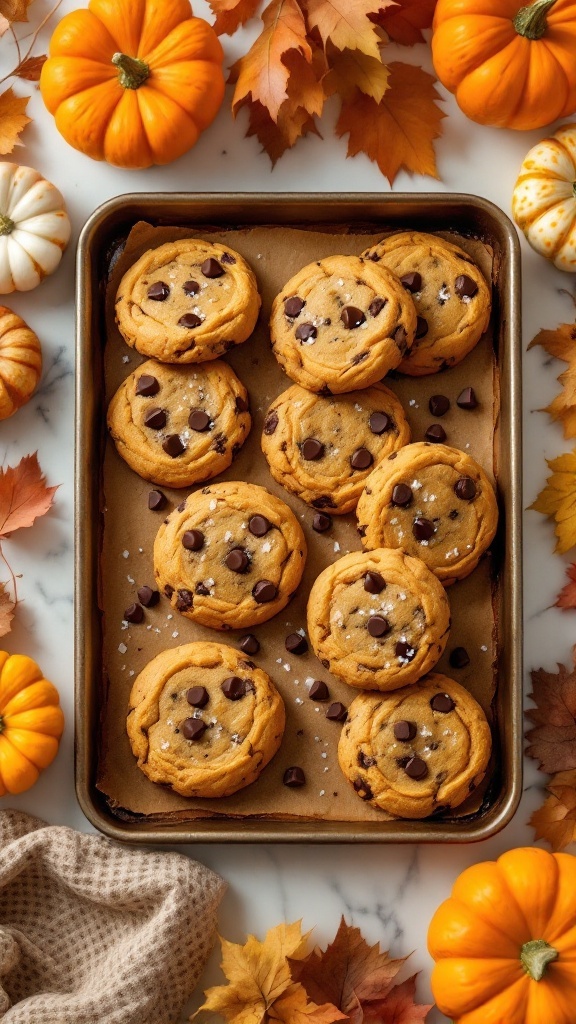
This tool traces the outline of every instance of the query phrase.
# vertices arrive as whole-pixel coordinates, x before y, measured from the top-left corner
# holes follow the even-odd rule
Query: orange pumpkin
[[[433,63],[440,81],[454,94],[460,107],[469,118],[482,124],[525,130],[539,128],[576,111],[576,0],[536,0],[525,7],[517,0],[438,0],[434,17],[432,45]]]
[[[450,898],[438,908],[429,927],[428,947],[436,963],[432,976],[432,989],[439,1009],[457,1024],[574,1024],[576,1018],[576,858],[566,854],[550,854],[536,847],[508,851],[496,861],[478,864],[464,871],[456,881]]]
[[[14,413],[30,399],[36,388],[40,378],[42,369],[42,356],[40,343],[37,336],[20,317],[8,308],[0,305],[0,420],[4,420]]]
[[[38,665],[29,657],[22,655],[11,655],[0,650],[0,796],[21,793],[33,786],[42,770],[52,762],[58,750],[59,740],[64,728],[64,717],[59,704],[59,696],[55,687],[45,679]]]
[[[89,7],[66,14],[54,31],[50,45],[50,56],[42,68],[40,87],[46,106],[55,117],[57,128],[69,144],[92,158],[133,170],[171,162],[191,148],[216,115],[224,97],[223,51],[215,32],[207,22],[193,16],[189,0],[90,0]]]

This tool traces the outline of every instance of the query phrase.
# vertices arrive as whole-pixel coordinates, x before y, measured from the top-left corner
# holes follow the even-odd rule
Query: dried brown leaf
[[[310,27],[316,30],[325,46],[330,43],[339,50],[356,49],[378,59],[381,39],[369,16],[377,14],[379,10],[388,6],[394,0],[306,0],[306,8]]]
[[[536,830],[536,839],[543,839],[548,842],[554,851],[560,851],[576,840],[576,770],[558,772],[548,786],[550,794],[541,807],[530,817],[530,823]]]
[[[569,582],[565,584],[559,594],[555,603],[555,607],[559,607],[563,610],[572,610],[576,609],[576,563],[572,563],[566,570]]]
[[[11,624],[14,617],[15,604],[7,588],[7,584],[0,582],[0,637],[6,635],[11,629]]]
[[[19,529],[31,526],[37,518],[44,515],[52,506],[57,486],[48,487],[38,462],[37,453],[24,457],[16,467],[0,468],[0,538],[6,537]]]
[[[396,0],[396,2],[379,13],[375,20],[386,32],[393,41],[402,45],[410,46],[420,42],[425,42],[422,30],[431,27],[437,0]]]
[[[526,710],[526,716],[533,725],[526,734],[529,744],[525,753],[539,761],[540,770],[552,775],[560,771],[576,769],[576,669],[570,671],[563,665],[558,665],[558,673],[551,673],[541,669],[532,671],[531,676],[533,691],[531,696],[537,707]]]
[[[28,22],[27,12],[29,7],[33,0],[0,0],[0,15],[9,22]]]
[[[47,59],[46,54],[41,56],[29,57],[22,62],[14,71],[14,76],[26,80],[35,82],[39,81],[42,68]]]
[[[237,29],[250,19],[255,16],[260,5],[260,0],[208,0],[210,7],[216,18],[213,26],[217,34],[226,34],[231,35],[235,33]]]
[[[22,131],[32,120],[24,114],[30,97],[17,97],[14,93],[12,87],[0,94],[0,155],[6,155],[12,153],[16,145],[21,145],[19,138]]]
[[[380,58],[367,55],[360,50],[352,50],[334,51],[330,58],[330,70],[326,78],[325,87],[328,94],[338,93],[343,99],[352,100],[359,89],[361,93],[372,97],[377,104],[381,101],[388,87],[389,71]]]

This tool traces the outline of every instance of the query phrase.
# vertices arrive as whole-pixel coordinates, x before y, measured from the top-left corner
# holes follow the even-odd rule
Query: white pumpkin
[[[531,149],[523,162],[513,195],[512,211],[515,221],[524,232],[531,246],[540,254],[552,260],[559,270],[576,273],[576,123],[565,124],[549,138],[545,139]]]
[[[70,237],[71,226],[60,192],[34,169],[7,162],[0,162],[0,294],[7,294],[16,290],[27,291],[36,287],[46,275],[51,274],[57,267]]]

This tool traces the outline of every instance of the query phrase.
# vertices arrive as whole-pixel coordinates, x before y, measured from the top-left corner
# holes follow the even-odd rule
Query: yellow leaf
[[[0,155],[6,155],[11,153],[16,145],[22,145],[19,139],[19,135],[31,120],[25,113],[26,107],[29,101],[29,97],[17,97],[11,87],[0,95]]]
[[[392,183],[402,167],[408,171],[438,177],[433,146],[433,140],[441,135],[440,122],[445,115],[435,103],[440,97],[435,87],[435,79],[419,67],[396,62],[389,64],[389,86],[379,104],[370,97],[357,92],[352,99],[343,101],[336,129],[338,136],[349,134],[347,156],[354,156],[363,151]]]
[[[556,520],[555,533],[558,539],[555,550],[560,553],[564,553],[571,549],[576,543],[576,451],[548,461],[548,465],[552,472],[547,481],[546,485],[530,508]]]
[[[216,20],[213,26],[217,34],[226,34],[231,35],[242,25],[256,14],[261,0],[209,0],[209,5],[212,11],[216,16]]]
[[[313,1002],[309,1001],[305,989],[301,984],[297,983],[290,986],[279,999],[275,1001],[268,1011],[268,1020],[281,1022],[281,1024],[333,1024],[337,1021],[346,1020],[347,1016],[332,1004],[328,1003],[318,1006]]]
[[[339,50],[357,49],[378,59],[380,38],[375,26],[369,19],[369,15],[374,14],[390,4],[393,0],[306,0],[306,7],[310,26],[317,30],[325,46],[330,42]]]
[[[389,71],[379,57],[370,56],[359,50],[350,50],[336,51],[330,60],[331,69],[326,80],[326,90],[329,95],[337,93],[346,100],[352,99],[358,89],[364,94],[372,97],[377,103],[381,101],[388,87]]]
[[[576,436],[576,325],[561,324],[555,331],[541,330],[529,345],[529,349],[535,346],[541,346],[552,356],[568,363],[568,368],[557,378],[563,389],[560,393],[544,411],[548,412],[552,419],[561,423],[563,427],[564,437],[568,439]]]
[[[531,342],[528,347],[529,350],[537,346],[541,346],[553,357],[569,362],[576,357],[576,324],[560,324],[556,330],[541,330]]]

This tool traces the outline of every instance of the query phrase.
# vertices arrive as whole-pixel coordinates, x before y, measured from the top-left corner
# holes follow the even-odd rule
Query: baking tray
[[[503,827],[512,818],[521,796],[522,776],[521,452],[520,255],[516,231],[507,217],[494,205],[478,197],[456,194],[335,195],[329,194],[138,194],[119,196],[97,209],[83,228],[78,247],[77,298],[76,486],[75,526],[76,620],[75,661],[76,691],[76,789],[81,808],[92,824],[111,838],[138,843],[243,842],[467,842],[485,839]],[[493,329],[501,393],[500,412],[495,431],[495,456],[501,517],[496,553],[500,569],[494,599],[499,641],[495,666],[497,685],[494,706],[496,767],[479,809],[464,817],[415,821],[393,820],[354,822],[219,818],[166,823],[112,811],[96,784],[98,744],[102,709],[102,632],[99,567],[101,544],[101,472],[106,435],[103,399],[104,297],[111,255],[136,222],[143,220],[157,226],[189,227],[201,235],[202,226],[286,225],[330,230],[357,227],[379,232],[406,229],[452,231],[481,240],[491,247],[494,255],[493,294]]]

